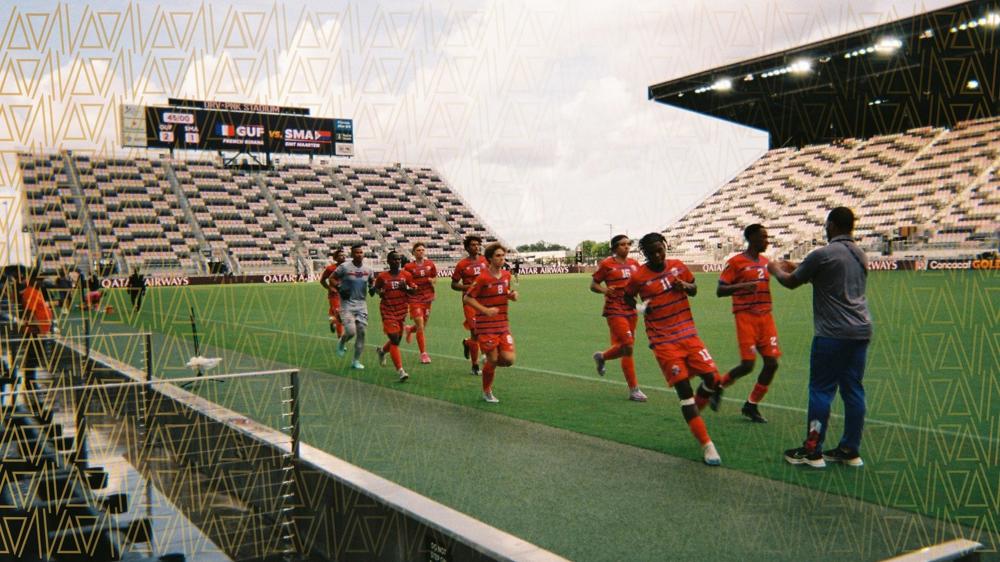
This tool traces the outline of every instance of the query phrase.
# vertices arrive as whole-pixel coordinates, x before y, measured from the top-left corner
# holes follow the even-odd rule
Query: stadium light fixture
[[[1000,14],[994,13],[988,13],[983,24],[991,27],[995,27],[1000,26]]]
[[[926,29],[920,34],[919,38],[922,39],[927,39],[932,38],[934,37],[934,33],[933,29]]]
[[[966,88],[971,90],[975,90],[979,88],[980,84],[978,80],[974,79],[970,79],[966,84]]]
[[[720,79],[713,83],[711,87],[712,90],[721,91],[728,91],[732,89],[732,84],[731,80],[727,79]]]
[[[873,48],[880,54],[885,55],[894,53],[902,47],[903,43],[899,38],[893,37],[886,37],[879,40]]]
[[[747,82],[755,80],[753,74],[747,74],[743,79],[743,81]]]
[[[811,70],[812,66],[812,61],[807,59],[800,59],[795,61],[787,67],[788,71],[795,74],[803,74],[807,73]]]

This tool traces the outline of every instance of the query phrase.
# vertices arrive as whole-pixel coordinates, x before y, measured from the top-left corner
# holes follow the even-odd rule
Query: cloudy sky
[[[117,139],[117,107],[122,103],[163,104],[168,96],[309,106],[317,115],[355,119],[357,161],[433,166],[504,239],[516,244],[544,239],[573,246],[583,239],[604,239],[612,232],[642,233],[663,228],[766,150],[766,134],[648,102],[645,89],[651,84],[941,7],[954,1],[848,0],[561,1],[475,0],[448,2],[334,1],[312,2],[140,2],[0,2],[3,58],[0,62],[0,182],[8,192],[17,184],[13,155],[19,149],[69,148],[108,154],[122,152]]]

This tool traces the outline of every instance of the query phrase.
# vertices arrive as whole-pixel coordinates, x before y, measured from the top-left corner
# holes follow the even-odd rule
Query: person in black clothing
[[[138,311],[141,307],[142,301],[146,291],[145,278],[141,271],[137,265],[134,269],[128,280],[128,290],[132,305],[134,311]]]

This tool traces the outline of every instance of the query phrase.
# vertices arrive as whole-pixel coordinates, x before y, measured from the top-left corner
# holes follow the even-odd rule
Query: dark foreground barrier
[[[142,404],[124,408],[125,415],[144,416],[149,424],[148,433],[160,441],[143,445],[144,449],[169,452],[172,467],[153,477],[158,489],[227,554],[236,560],[269,559],[282,548],[282,537],[293,536],[293,560],[417,560],[450,561],[508,560],[556,561],[563,558],[436,502],[306,444],[299,444],[284,433],[162,380],[145,385],[147,373],[90,350],[91,371],[100,372],[102,380],[124,382],[123,388],[143,388],[147,395]],[[233,498],[223,510],[208,509],[205,499],[211,496]],[[66,339],[58,345],[81,357],[87,350]],[[102,393],[108,403],[126,403],[130,396]],[[282,472],[289,456],[294,459],[291,472]],[[210,489],[211,494],[193,488],[200,486]],[[163,464],[162,457],[149,464]],[[277,378],[275,384],[288,384]]]

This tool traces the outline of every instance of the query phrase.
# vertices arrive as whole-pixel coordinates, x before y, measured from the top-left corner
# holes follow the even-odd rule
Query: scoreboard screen
[[[297,114],[263,113],[218,110],[184,107],[152,107],[122,106],[122,142],[124,146],[137,146],[152,148],[303,154],[327,156],[353,156],[353,122],[349,119],[321,118]]]

